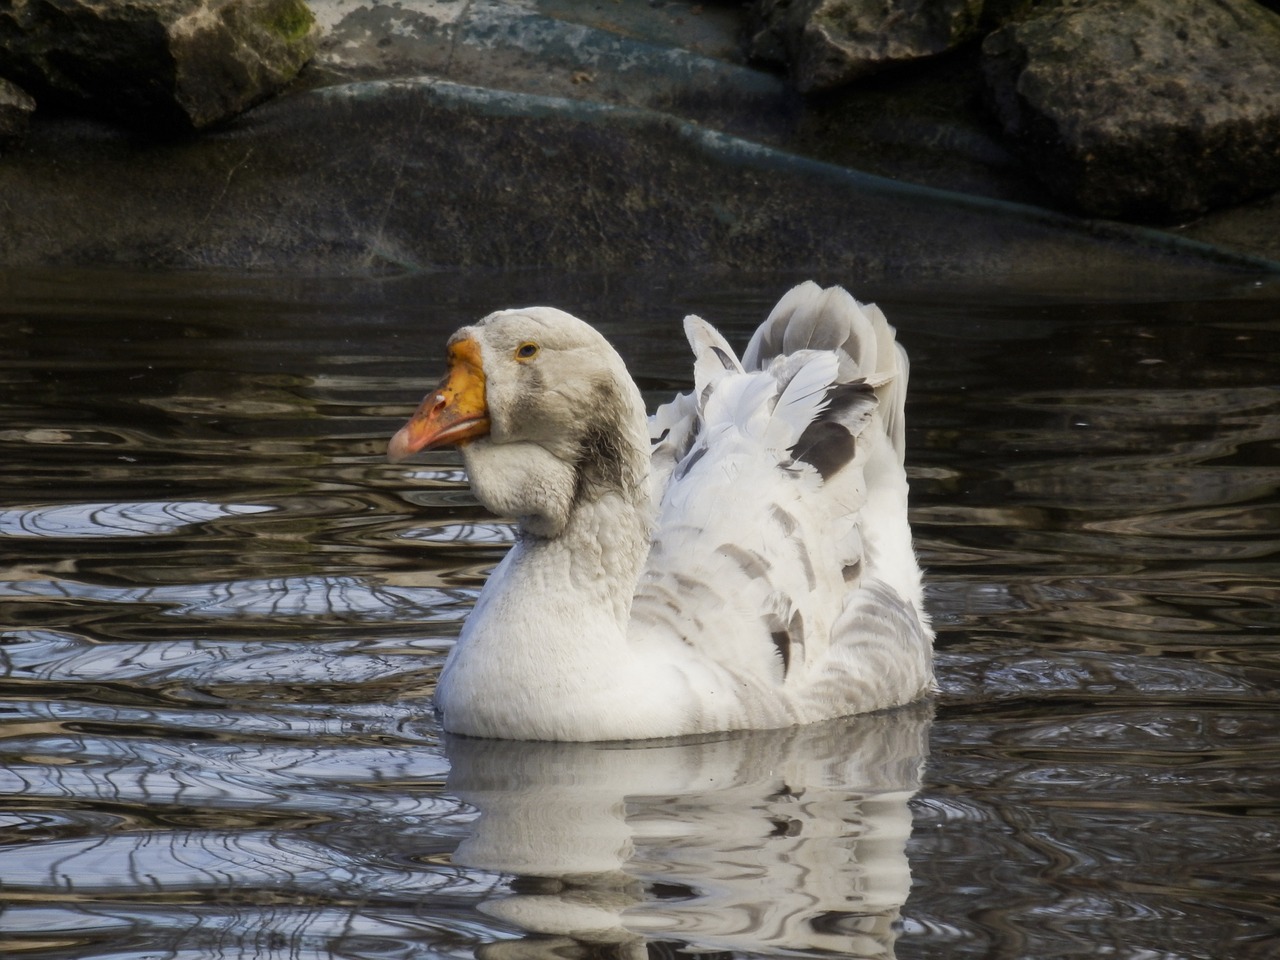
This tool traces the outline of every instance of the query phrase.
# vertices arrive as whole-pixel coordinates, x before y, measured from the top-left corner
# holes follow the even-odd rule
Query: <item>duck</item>
[[[446,343],[448,373],[388,443],[388,458],[395,463],[421,451],[453,446],[460,452],[473,494],[485,509],[516,522],[516,540],[483,587],[437,680],[433,703],[448,733],[509,740],[622,741],[789,727],[899,706],[927,696],[933,690],[932,635],[908,519],[904,410],[909,368],[907,355],[879,307],[860,303],[843,288],[806,281],[787,292],[754,333],[740,358],[715,328],[697,316],[685,317],[684,332],[693,352],[692,387],[649,414],[622,357],[594,327],[562,310],[544,306],[500,310],[456,331]]]

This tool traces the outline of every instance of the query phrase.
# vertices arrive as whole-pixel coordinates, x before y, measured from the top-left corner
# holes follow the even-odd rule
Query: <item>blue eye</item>
[[[539,347],[536,343],[530,342],[525,342],[518,346],[515,352],[516,359],[523,360],[527,360],[531,359],[537,355],[539,351]]]

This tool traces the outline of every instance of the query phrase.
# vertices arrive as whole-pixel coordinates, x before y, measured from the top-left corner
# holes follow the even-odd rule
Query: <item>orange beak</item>
[[[416,412],[389,442],[388,457],[391,462],[398,462],[419,451],[446,445],[457,445],[487,434],[490,428],[485,391],[485,381],[478,342],[466,337],[449,345],[449,371],[437,390],[426,397]]]

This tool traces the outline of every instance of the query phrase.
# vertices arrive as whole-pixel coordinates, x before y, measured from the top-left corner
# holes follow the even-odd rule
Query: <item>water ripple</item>
[[[473,600],[469,592],[371,582],[356,576],[300,576],[242,580],[222,583],[170,585],[134,588],[119,588],[67,580],[30,580],[0,582],[0,599],[91,601],[100,604],[153,604],[163,608],[164,614],[176,617],[243,617],[288,618],[309,617],[360,620],[420,620],[425,622],[453,618],[448,608]]]
[[[441,820],[468,822],[457,802],[405,787],[410,781],[439,790],[448,768],[438,752],[425,747],[322,744],[313,745],[121,740],[102,736],[64,734],[58,737],[19,736],[5,739],[2,750],[11,758],[0,772],[0,791],[29,805],[54,801],[88,803],[112,809],[135,826],[164,824],[166,828],[251,812],[256,821],[316,822],[362,816]],[[46,837],[84,832],[75,822],[61,825],[42,824]],[[395,789],[377,787],[387,781],[399,782]]]
[[[40,845],[0,848],[0,871],[7,889],[21,893],[46,892],[52,895],[114,897],[135,893],[210,894],[230,888],[297,894],[305,893],[347,899],[373,894],[423,897],[443,892],[462,893],[475,883],[456,869],[399,868],[387,856],[371,864],[372,857],[359,857],[324,843],[287,831],[215,831],[175,830],[49,841]]]
[[[58,682],[93,681],[108,677],[114,682],[144,682],[156,686],[175,681],[187,681],[207,686],[250,683],[329,684],[377,684],[405,676],[421,676],[441,644],[418,640],[262,642],[258,644],[210,639],[99,643],[80,636],[54,631],[13,631],[0,635],[0,677]]]
[[[0,276],[0,489],[0,796],[0,952],[46,960],[180,958],[637,957],[718,951],[738,957],[1136,957],[1271,960],[1280,923],[1280,775],[1277,454],[1280,426],[1278,290],[1235,278],[1203,301],[1162,301],[1159,288],[1109,303],[1085,288],[1063,303],[1041,289],[1015,300],[898,289],[881,298],[913,358],[908,445],[913,517],[938,639],[938,715],[930,731],[872,716],[813,730],[634,745],[497,744],[443,736],[431,707],[433,683],[480,585],[514,534],[475,503],[455,453],[428,452],[410,466],[384,463],[385,441],[434,377],[439,348],[453,329],[506,303],[552,302],[601,318],[652,401],[688,387],[688,352],[675,349],[680,314],[699,312],[742,343],[786,279],[643,279],[427,273],[379,280],[158,274],[33,277]]]
[[[272,511],[273,507],[260,504],[220,504],[204,502],[159,501],[151,502],[115,503],[49,504],[0,510],[0,536],[40,538],[66,538],[70,539],[155,536],[173,533],[187,527],[226,517],[251,515]]]
[[[1118,653],[1057,651],[1051,654],[1003,646],[986,650],[974,649],[940,651],[937,656],[940,689],[946,703],[990,704],[1008,699],[1044,699],[1056,697],[1101,697],[1136,700],[1155,698],[1192,702],[1280,703],[1280,670],[1268,676],[1230,665],[1209,664]]]

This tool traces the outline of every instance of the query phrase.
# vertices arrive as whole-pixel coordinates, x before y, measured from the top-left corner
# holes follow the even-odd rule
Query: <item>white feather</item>
[[[835,381],[838,368],[838,358],[832,352],[809,352],[803,359],[801,366],[793,373],[779,396],[771,418],[766,438],[772,449],[784,449],[793,445],[805,430],[827,406],[827,393]]]

